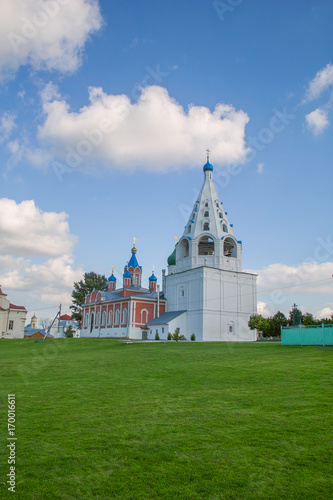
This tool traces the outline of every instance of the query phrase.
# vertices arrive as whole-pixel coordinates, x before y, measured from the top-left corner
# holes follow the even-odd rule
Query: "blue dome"
[[[206,171],[213,171],[213,167],[209,162],[208,160],[207,162],[204,166],[203,169],[204,173]]]
[[[123,278],[132,278],[131,274],[128,269],[127,269],[123,275]]]
[[[116,280],[116,279],[113,273],[112,274],[108,279],[109,282],[115,282]]]
[[[149,277],[149,281],[152,282],[156,282],[157,280],[156,275],[155,277],[154,273]]]

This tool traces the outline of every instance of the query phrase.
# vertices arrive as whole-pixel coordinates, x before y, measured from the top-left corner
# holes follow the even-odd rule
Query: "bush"
[[[67,330],[64,333],[65,337],[68,338],[73,338],[74,332],[73,328],[71,327],[73,326],[68,326]]]
[[[176,329],[174,334],[172,335],[172,339],[176,341],[177,343],[180,340],[184,340],[185,338],[184,336],[179,334],[179,329]]]
[[[169,332],[167,336],[167,340],[172,340],[172,334]]]
[[[155,340],[160,340],[159,334],[156,332],[155,336]]]
[[[195,341],[196,339],[195,334],[192,334],[190,338],[192,340],[190,341]]]

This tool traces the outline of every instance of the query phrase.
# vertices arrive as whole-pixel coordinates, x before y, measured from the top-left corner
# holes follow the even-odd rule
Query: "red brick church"
[[[108,291],[93,290],[86,298],[82,313],[82,322],[81,337],[111,337],[139,339],[145,338],[147,334],[147,323],[158,317],[165,312],[166,302],[157,284],[157,279],[153,272],[149,279],[149,288],[142,287],[142,268],[139,264],[136,256],[137,252],[134,241],[130,259],[124,268],[122,287],[117,289],[117,281],[113,273],[108,279]]]

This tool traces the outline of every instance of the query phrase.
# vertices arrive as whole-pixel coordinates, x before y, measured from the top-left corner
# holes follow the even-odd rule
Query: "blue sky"
[[[333,311],[332,158],[333,49],[333,5],[331,1],[274,1],[244,0],[208,1],[135,1],[51,0],[42,2],[14,0],[0,4],[0,79],[0,283],[12,302],[22,304],[40,316],[53,316],[60,301],[67,308],[73,281],[78,281],[85,270],[109,275],[113,264],[120,280],[122,268],[129,258],[134,235],[137,239],[138,257],[146,282],[154,264],[158,278],[173,247],[174,236],[180,236],[203,180],[202,168],[206,148],[210,146],[215,184],[238,239],[243,241],[243,269],[258,273],[259,310],[272,315],[279,309],[287,313],[293,303],[318,316],[329,316]]]

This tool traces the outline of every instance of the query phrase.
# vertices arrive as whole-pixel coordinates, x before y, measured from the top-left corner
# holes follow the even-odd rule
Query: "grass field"
[[[0,393],[1,401],[0,424],[0,497],[26,499],[198,499],[333,499],[332,478],[332,388],[331,383],[333,350],[328,348],[282,346],[278,344],[164,343],[124,344],[113,340],[63,339],[43,342],[0,340]],[[16,492],[7,491],[8,458],[7,393],[16,394]]]

